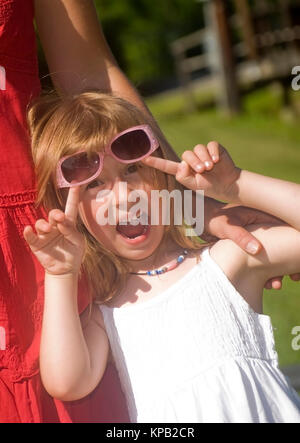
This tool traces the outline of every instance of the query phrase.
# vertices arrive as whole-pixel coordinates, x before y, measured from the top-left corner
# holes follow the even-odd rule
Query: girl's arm
[[[76,400],[86,396],[98,385],[104,373],[107,362],[109,347],[107,336],[103,326],[103,321],[98,308],[94,305],[90,316],[89,307],[79,318],[77,303],[77,294],[78,276],[73,274],[55,275],[45,273],[45,300],[40,351],[40,367],[43,384],[50,395],[64,401]]]
[[[191,164],[197,159],[198,163],[204,154],[212,155],[216,151],[218,159],[213,164],[211,170],[202,174],[190,174],[193,168],[183,163],[183,174],[190,179],[195,180],[197,189],[204,189],[206,195],[233,203],[251,207],[271,214],[279,219],[277,226],[257,224],[248,227],[249,231],[261,242],[263,249],[255,256],[247,255],[229,240],[224,240],[213,248],[220,253],[227,254],[235,255],[237,266],[233,272],[241,278],[243,270],[252,277],[252,282],[263,289],[266,280],[279,275],[300,273],[300,185],[295,183],[261,175],[236,167],[226,150],[216,142],[212,142],[206,146],[202,146],[195,157],[189,151],[182,156]],[[229,266],[228,260],[220,260]]]
[[[242,254],[248,270],[253,270],[256,277],[263,286],[265,280],[281,274],[294,274],[300,272],[300,186],[299,184],[265,176],[244,170],[240,170],[239,177],[228,192],[228,198],[235,203],[238,203],[267,212],[284,221],[288,225],[274,226],[254,225],[248,227],[249,232],[253,233],[263,246],[262,251],[255,257]]]
[[[79,318],[77,303],[77,294],[78,278],[85,248],[85,242],[83,236],[76,228],[80,187],[69,188],[65,211],[51,210],[47,221],[42,218],[35,223],[35,233],[31,226],[27,226],[24,230],[24,236],[32,251],[45,270],[45,299],[40,352],[40,363],[42,380],[49,394],[62,400],[73,400],[78,399],[86,395],[94,389],[101,379],[106,366],[108,355],[108,341],[104,328],[102,317],[99,309],[93,308],[89,319],[89,308]]]
[[[182,157],[183,161],[179,163],[168,161],[155,157],[149,157],[142,162],[168,173],[175,175],[177,180],[185,186],[193,190],[203,190],[206,196],[247,206],[267,212],[278,218],[277,226],[257,224],[247,228],[256,236],[263,246],[262,250],[255,256],[248,255],[230,240],[221,240],[218,245],[214,245],[214,250],[224,254],[222,262],[229,268],[235,256],[237,265],[236,269],[230,271],[237,276],[242,277],[241,273],[243,269],[254,271],[252,275],[258,278],[257,286],[263,287],[267,279],[280,275],[300,273],[300,185],[286,181],[261,175],[236,167],[228,153],[223,147],[216,142],[211,142],[207,146],[199,145],[192,151],[185,151]],[[204,161],[209,161],[210,165],[207,170],[204,166]],[[233,257],[229,262],[228,256]]]
[[[300,184],[298,184],[258,174],[245,170],[240,170],[239,176],[232,186],[227,192],[227,197],[231,202],[244,205],[264,211],[275,216],[300,231]]]
[[[184,151],[181,163],[175,162],[157,157],[150,156],[142,160],[144,164],[158,169],[168,174],[174,175],[177,180],[184,186],[194,191],[203,190],[206,197],[251,207],[271,214],[277,218],[277,222],[281,220],[300,230],[300,184],[265,176],[241,169],[235,165],[227,150],[217,142],[211,142],[206,145],[197,145],[193,151]]]

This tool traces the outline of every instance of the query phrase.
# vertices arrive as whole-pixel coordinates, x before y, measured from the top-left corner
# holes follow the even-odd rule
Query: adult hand
[[[258,254],[262,247],[261,243],[249,232],[244,228],[248,225],[265,223],[268,224],[270,223],[276,225],[285,223],[273,216],[258,210],[242,206],[222,203],[206,197],[205,202],[204,232],[201,238],[209,243],[221,239],[229,238],[248,253],[254,255]],[[265,285],[265,289],[281,289],[283,276],[278,276],[267,281]],[[294,274],[289,277],[295,281],[300,281],[300,274]]]

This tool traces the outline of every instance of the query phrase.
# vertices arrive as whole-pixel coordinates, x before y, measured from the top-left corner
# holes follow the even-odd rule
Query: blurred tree
[[[177,38],[201,28],[203,24],[202,4],[196,0],[165,0],[161,1],[145,0],[94,0],[95,5],[106,36],[112,50],[122,68],[134,83],[140,87],[154,84],[163,78],[169,77],[174,73],[173,61],[169,47],[170,42]]]

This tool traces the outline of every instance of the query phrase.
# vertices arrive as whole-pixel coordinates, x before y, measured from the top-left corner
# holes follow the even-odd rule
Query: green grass
[[[281,99],[279,91],[273,87],[269,87],[251,94],[244,98],[244,113],[238,117],[228,118],[212,109],[201,110],[188,114],[184,112],[184,99],[181,93],[173,93],[150,98],[146,102],[172,146],[179,155],[186,149],[190,149],[198,143],[206,143],[212,140],[217,140],[227,148],[238,166],[262,174],[300,183],[300,137],[299,124],[296,119],[287,121],[281,118]],[[300,362],[300,352],[292,349],[291,343],[294,336],[290,333],[293,327],[300,324],[300,282],[296,283],[285,277],[282,290],[265,290],[264,299],[264,312],[271,316],[280,364],[284,366]],[[209,97],[209,93],[196,95],[198,102]],[[293,100],[297,105],[300,100],[300,93],[293,93]]]

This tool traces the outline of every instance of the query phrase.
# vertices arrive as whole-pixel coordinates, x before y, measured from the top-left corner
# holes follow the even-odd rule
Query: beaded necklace
[[[175,259],[170,262],[161,268],[156,269],[154,270],[150,270],[143,272],[130,272],[130,274],[141,275],[147,275],[152,276],[162,274],[166,272],[170,271],[174,269],[180,264],[183,262],[188,252],[187,250],[183,250],[181,254]]]

